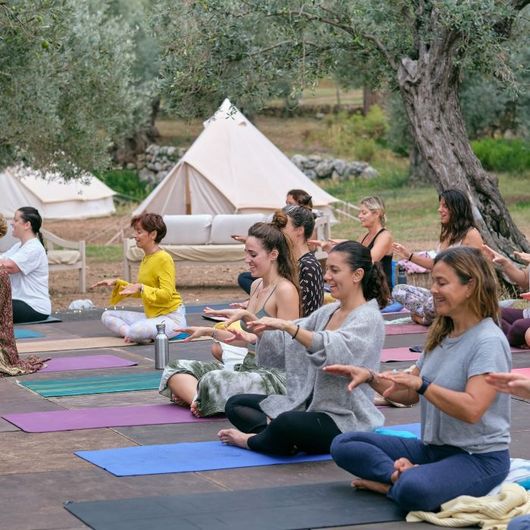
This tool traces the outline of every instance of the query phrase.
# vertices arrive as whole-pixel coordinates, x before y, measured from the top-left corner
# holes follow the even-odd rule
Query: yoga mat
[[[263,466],[279,464],[290,464],[304,462],[315,462],[331,460],[331,455],[308,455],[302,454],[289,457],[280,457],[267,455],[228,445],[223,444],[219,441],[183,443],[131,447],[90,451],[77,451],[76,455],[108,471],[116,476],[130,476],[202,471]]]
[[[345,482],[337,482],[232,491],[220,491],[187,495],[148,497],[103,501],[67,502],[65,508],[87,525],[96,530],[167,530],[171,528],[182,530],[249,530],[294,530],[352,525],[373,524],[395,521],[403,521],[404,515],[393,502],[384,496],[367,491],[357,490]]]
[[[530,352],[530,347],[518,348],[520,347],[511,347],[511,352],[514,353],[526,353]]]
[[[420,354],[416,352],[411,352],[408,347],[402,347],[398,348],[386,348],[382,350],[381,355],[381,362],[402,361],[414,361],[418,360]]]
[[[398,302],[393,302],[382,309],[381,312],[385,314],[388,313],[394,313],[399,312],[403,309],[403,305]]]
[[[429,327],[422,326],[418,324],[413,323],[409,324],[405,324],[385,325],[385,335],[400,335],[422,333],[427,333]]]
[[[27,322],[17,322],[17,325],[21,325],[40,324],[52,323],[63,322],[60,318],[52,316],[50,316],[46,318],[47,319],[37,321]]]
[[[45,336],[44,334],[36,331],[26,329],[16,328],[15,327],[14,332],[15,339],[26,339],[41,338]]]
[[[1,416],[25,432],[52,432],[110,427],[117,427],[166,424],[189,423],[219,420],[219,418],[197,418],[191,414],[190,410],[171,404],[163,404],[161,405],[131,406],[111,407],[84,408],[68,410],[8,414]]]
[[[190,305],[186,305],[186,313],[189,314],[195,314],[202,313],[206,307],[208,307],[216,310],[225,309],[229,307],[229,304],[225,303],[221,304],[208,304]]]
[[[518,373],[524,375],[528,377],[530,377],[530,368],[514,368],[516,369],[512,369],[512,372]]]
[[[112,368],[134,366],[138,364],[137,362],[125,359],[112,355],[88,355],[86,356],[66,357],[50,359],[44,368],[40,369],[38,373],[47,372],[55,372],[93,369]]]
[[[19,382],[20,385],[39,394],[44,397],[54,397],[91,394],[121,392],[144,390],[158,390],[161,376],[161,372],[156,372],[152,372],[125,374],[93,377],[45,380],[36,380],[24,382]]]
[[[408,424],[402,424],[390,426],[386,426],[375,429],[376,433],[399,437],[410,438],[421,438],[421,423],[410,423]]]
[[[126,343],[122,337],[103,336],[105,337],[76,338],[71,339],[49,340],[39,341],[17,344],[18,353],[38,353],[54,351],[66,351],[84,349],[119,347],[130,347],[136,345],[133,343]],[[179,334],[174,339],[170,339],[170,342],[183,342],[182,337],[187,334]],[[200,337],[192,341],[211,340],[211,337]]]

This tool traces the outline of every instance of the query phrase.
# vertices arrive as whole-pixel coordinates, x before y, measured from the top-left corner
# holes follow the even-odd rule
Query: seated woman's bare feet
[[[249,433],[251,434],[246,434],[236,429],[223,429],[218,432],[218,436],[221,442],[226,444],[233,445],[243,448],[248,449],[248,439],[256,434]]]
[[[200,410],[198,402],[195,400],[191,403],[190,408],[190,410],[193,415],[198,418],[202,417],[202,414]]]
[[[352,481],[351,485],[356,488],[360,489],[364,489],[376,492],[376,493],[387,494],[390,488],[390,485],[374,481],[362,479],[356,479]]]
[[[425,318],[415,313],[411,313],[411,319],[416,323],[423,326],[429,326],[430,324]]]
[[[417,466],[417,464],[413,464],[409,459],[404,457],[397,459],[394,463],[394,467],[395,471],[391,474],[391,480],[394,484],[401,474],[405,471],[409,469]]]
[[[171,396],[171,401],[177,405],[183,407],[188,407],[189,405],[189,403],[188,402],[172,393]]]

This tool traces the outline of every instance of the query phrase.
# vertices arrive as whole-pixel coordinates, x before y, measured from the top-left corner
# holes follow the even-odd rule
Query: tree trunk
[[[423,157],[418,147],[415,142],[412,142],[409,157],[410,173],[409,182],[413,185],[424,185],[429,184],[436,185],[436,178],[431,169]]]
[[[452,62],[450,35],[445,39],[441,39],[428,50],[424,50],[417,61],[404,58],[398,68],[398,79],[400,90],[411,125],[411,130],[420,153],[431,171],[434,179],[434,184],[439,192],[451,188],[459,189],[466,192],[471,200],[479,229],[487,244],[507,255],[511,255],[515,249],[530,252],[530,245],[513,221],[499,190],[497,178],[484,170],[471,148],[466,131],[458,99],[459,71]]]

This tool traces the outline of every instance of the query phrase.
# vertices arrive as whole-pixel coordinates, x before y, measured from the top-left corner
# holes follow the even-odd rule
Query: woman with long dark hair
[[[176,331],[190,333],[188,340],[203,336],[212,337],[215,342],[211,352],[217,360],[209,362],[179,359],[168,364],[163,373],[160,384],[160,393],[168,397],[178,405],[189,406],[195,415],[204,416],[223,412],[226,400],[241,388],[282,392],[285,386],[285,375],[279,370],[266,370],[257,367],[252,344],[255,340],[254,334],[244,331],[238,335],[238,341],[234,341],[234,332],[228,329],[202,326],[181,328]],[[286,223],[285,214],[277,213],[271,223],[260,222],[251,226],[245,239],[245,260],[255,279],[252,285],[250,299],[246,309],[231,309],[205,312],[226,317],[229,323],[240,321],[242,329],[246,327],[246,323],[266,315],[288,319],[297,319],[300,314],[300,305],[297,269],[292,252],[290,241],[282,231]],[[239,346],[241,351],[234,351],[233,346]]]
[[[407,370],[379,374],[357,362],[356,366],[342,364],[324,367],[326,373],[350,378],[349,390],[356,392],[362,388],[371,388],[395,402],[411,405],[421,401],[421,440],[400,438],[369,432],[348,432],[333,440],[331,452],[336,463],[359,478],[353,481],[354,486],[379,492],[393,500],[404,510],[436,511],[444,503],[461,495],[484,496],[507,476],[510,466],[508,446],[510,441],[510,399],[508,395],[496,392],[487,374],[511,371],[511,356],[509,344],[498,325],[497,283],[494,271],[478,249],[462,247],[446,249],[434,258],[432,291],[437,316],[430,329],[424,349],[416,365]]]
[[[458,190],[450,189],[439,194],[440,235],[436,253],[452,247],[467,246],[481,249],[483,241],[474,221],[471,203],[467,195]],[[435,319],[435,314],[432,297],[428,289],[405,284],[397,284],[392,291],[392,298],[401,304],[407,309],[411,311],[413,320],[420,324],[428,326]],[[393,250],[398,256],[431,271],[435,260],[428,256],[417,253],[398,243],[393,243]]]
[[[285,395],[243,394],[228,399],[225,410],[228,418],[236,428],[222,430],[217,434],[222,442],[265,453],[291,456],[299,451],[310,453],[328,453],[333,437],[347,430],[371,430],[381,425],[384,418],[373,403],[373,391],[365,386],[351,394],[344,393],[340,380],[321,370],[325,365],[338,363],[357,364],[377,369],[384,338],[384,324],[379,309],[387,304],[389,295],[386,280],[379,264],[373,264],[369,250],[358,242],[346,241],[335,246],[328,255],[325,278],[337,302],[325,305],[306,318],[294,321],[264,317],[247,324],[258,337],[257,348],[257,363],[286,370],[287,390]]]
[[[12,235],[21,241],[14,245],[0,257],[0,268],[9,274],[11,284],[13,321],[15,323],[40,321],[48,318],[51,312],[51,302],[48,289],[49,274],[47,257],[40,231],[42,224],[42,219],[37,209],[28,206],[20,208],[15,212],[12,222]]]

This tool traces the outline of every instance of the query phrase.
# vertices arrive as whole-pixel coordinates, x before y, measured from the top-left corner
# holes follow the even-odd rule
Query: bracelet
[[[365,382],[370,385],[371,384],[374,382],[375,377],[375,373],[373,370],[369,369],[367,369],[369,373],[369,380],[368,378]]]
[[[295,333],[292,336],[293,341],[296,337],[299,331],[300,327],[301,326],[297,325]]]
[[[408,261],[412,262],[412,259],[414,255],[414,251],[413,253],[412,251],[408,258]]]
[[[422,395],[424,394],[431,383],[431,381],[430,381],[424,377],[422,377],[422,383],[420,387],[417,391],[418,394]]]

